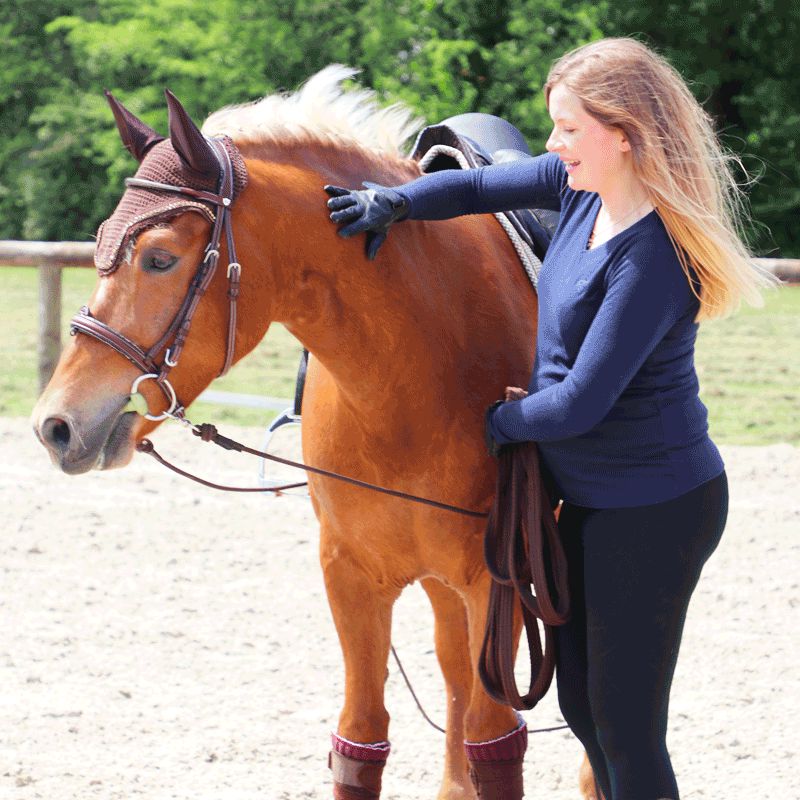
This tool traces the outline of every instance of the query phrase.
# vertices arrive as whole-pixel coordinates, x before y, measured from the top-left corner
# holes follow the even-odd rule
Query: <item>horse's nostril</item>
[[[71,435],[70,428],[67,422],[61,418],[51,417],[46,420],[43,424],[41,430],[42,439],[49,445],[62,452],[66,451],[69,446]]]

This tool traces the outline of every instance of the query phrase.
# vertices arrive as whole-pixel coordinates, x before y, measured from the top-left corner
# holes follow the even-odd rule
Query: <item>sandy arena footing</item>
[[[220,494],[179,478],[141,455],[125,470],[69,478],[52,468],[25,420],[0,419],[0,500],[3,506],[0,672],[0,797],[11,800],[46,799],[314,800],[332,797],[326,756],[342,693],[342,667],[317,560],[317,526],[308,500]],[[684,800],[800,797],[796,752],[800,737],[798,615],[800,600],[800,450],[787,445],[722,448],[731,484],[731,514],[721,545],[706,567],[689,614],[673,690],[669,743]],[[435,799],[442,769],[443,737],[421,719],[393,662],[386,690],[393,751],[383,779],[386,800]],[[432,618],[424,593],[414,585],[397,602],[393,640],[421,698],[433,719],[444,722],[444,697],[432,642]],[[525,768],[526,796],[532,800],[576,800],[581,748],[568,731],[532,735]],[[216,481],[256,483],[256,461],[203,446],[175,425],[154,436],[166,455]],[[558,724],[561,720],[553,691],[526,719],[531,728]],[[248,429],[241,435],[258,446],[262,432]]]

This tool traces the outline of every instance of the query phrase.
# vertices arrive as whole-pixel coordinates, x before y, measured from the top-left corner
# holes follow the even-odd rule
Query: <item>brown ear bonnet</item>
[[[170,139],[164,139],[138,119],[107,93],[124,145],[141,163],[134,177],[166,184],[217,193],[221,169],[211,146],[174,97],[168,92],[167,97],[170,110]],[[165,221],[181,213],[191,211],[202,215],[212,224],[214,220],[214,204],[150,188],[128,187],[112,215],[98,229],[94,261],[100,275],[112,274],[122,263],[128,245],[140,231]],[[247,185],[247,171],[240,153],[229,137],[219,137],[233,165],[235,199]]]

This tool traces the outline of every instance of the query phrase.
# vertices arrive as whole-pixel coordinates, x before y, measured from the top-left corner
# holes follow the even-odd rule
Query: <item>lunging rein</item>
[[[193,433],[203,441],[213,442],[224,449],[251,454],[271,461],[344,482],[353,485],[432,507],[476,518],[488,518],[489,512],[474,511],[420,496],[384,487],[331,471],[297,462],[255,449],[220,434],[214,425],[206,423],[195,425],[182,415],[169,414],[169,416],[190,426]],[[157,452],[149,439],[144,439],[135,446],[138,451],[153,456],[157,461],[178,474],[214,489],[235,492],[280,492],[305,485],[305,483],[296,483],[273,487],[234,487],[216,484],[193,475],[168,462]]]

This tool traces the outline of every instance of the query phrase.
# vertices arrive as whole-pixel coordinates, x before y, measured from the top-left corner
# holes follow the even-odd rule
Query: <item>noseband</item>
[[[211,237],[180,308],[165,332],[153,346],[146,350],[107,324],[92,316],[88,306],[83,306],[70,322],[70,335],[81,333],[89,335],[109,346],[137,367],[142,373],[133,383],[130,394],[135,396],[142,381],[154,379],[167,400],[168,408],[159,415],[143,414],[148,420],[159,421],[171,416],[182,418],[184,409],[168,379],[169,371],[177,365],[199,302],[213,278],[219,260],[221,239],[224,231],[226,238],[229,262],[227,266],[229,314],[225,360],[218,376],[224,375],[230,368],[235,350],[237,303],[240,285],[241,267],[236,258],[231,222],[231,208],[234,197],[234,169],[228,152],[219,140],[209,139],[220,165],[219,194],[137,178],[127,178],[125,184],[130,187],[171,192],[214,204],[216,209]],[[155,360],[163,350],[164,354],[160,364]]]

